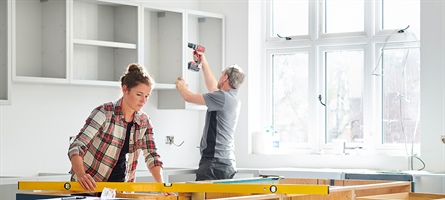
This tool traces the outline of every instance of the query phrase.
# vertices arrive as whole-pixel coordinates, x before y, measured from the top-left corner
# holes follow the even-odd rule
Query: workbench
[[[354,179],[382,179],[389,181],[395,179],[398,181],[407,179],[409,183],[412,175],[414,181],[411,181],[412,185],[416,185],[415,194],[413,188],[409,191],[401,192],[398,196],[411,196],[424,194],[441,193],[445,190],[440,188],[445,187],[445,173],[434,173],[421,171],[403,172],[406,175],[394,177],[397,172],[377,172],[372,170],[348,169],[322,169],[300,168],[269,168],[265,169],[249,168],[240,168],[235,178],[246,178],[257,177],[261,175],[277,175],[284,176],[286,181],[293,180],[327,180],[327,185],[333,186],[335,181],[343,180],[354,181]],[[34,191],[17,190],[17,182],[23,180],[46,181],[65,181],[69,180],[69,174],[40,173],[37,177],[0,177],[1,192],[0,199],[14,199],[18,193],[33,193]],[[166,182],[186,182],[194,179],[196,169],[178,168],[167,168],[163,171]],[[137,182],[153,182],[150,172],[146,171],[137,171]],[[181,195],[185,196],[191,194],[182,193],[173,199],[180,199]],[[55,194],[50,194],[49,198]],[[158,194],[148,194],[156,196]],[[184,199],[190,199],[189,196]],[[69,197],[69,194],[64,195]]]
[[[350,200],[362,197],[376,195],[400,193],[409,193],[411,190],[411,182],[399,181],[356,180],[307,179],[281,178],[271,182],[261,183],[252,182],[251,179],[241,179],[221,180],[226,182],[217,183],[215,182],[202,182],[172,183],[172,185],[184,184],[187,186],[180,189],[176,196],[164,196],[159,193],[136,192],[122,193],[118,192],[115,199],[136,199],[175,200],[192,200],[215,199],[219,200],[236,199],[249,199],[253,200],[266,199],[318,200],[328,199],[343,200]],[[17,193],[16,200],[47,199],[73,199],[73,191],[61,190],[36,190],[32,192]],[[22,185],[24,190],[30,190],[31,184],[26,186]],[[34,189],[42,189],[40,184],[36,184]],[[79,185],[75,186],[76,182],[72,182],[70,187],[79,187]],[[122,184],[145,184],[143,183],[119,183]],[[21,185],[25,182],[19,182],[19,189],[21,189]],[[275,191],[271,190],[272,186],[276,186]],[[133,189],[141,186],[139,185],[134,185]],[[264,189],[252,188],[258,186]],[[167,191],[161,189],[156,191]],[[64,184],[59,182],[54,184]],[[129,189],[129,186],[123,189]],[[279,190],[284,187],[288,187],[281,190]],[[174,188],[169,191],[175,191]],[[43,184],[48,185],[48,183]]]

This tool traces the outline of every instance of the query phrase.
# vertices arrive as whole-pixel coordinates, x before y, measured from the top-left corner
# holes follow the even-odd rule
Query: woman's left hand
[[[176,196],[176,194],[172,192],[163,192],[163,195],[168,196]]]

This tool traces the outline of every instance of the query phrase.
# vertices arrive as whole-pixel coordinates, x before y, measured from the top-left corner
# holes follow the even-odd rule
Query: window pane
[[[397,0],[382,0],[382,18],[381,16],[382,22],[382,29],[401,29],[405,28],[409,25],[410,26],[408,30],[413,32],[419,39],[420,27],[420,0],[403,0],[405,1]]]
[[[304,35],[308,35],[308,0],[272,0],[272,17],[273,15],[272,24],[272,37],[276,37],[278,33],[281,37],[287,36]]]
[[[308,59],[308,53],[295,53],[293,54],[280,54],[273,55],[273,78],[273,88],[272,98],[273,104],[273,116],[272,118],[275,129],[280,134],[281,144],[292,143],[304,143],[308,142]]]
[[[325,0],[325,33],[330,33],[353,32],[364,31],[364,0]]]
[[[403,143],[407,142],[411,143],[412,141],[419,142],[419,136],[420,136],[418,127],[420,99],[420,54],[418,48],[405,48],[401,49],[388,49],[383,51],[383,102],[383,143]]]
[[[326,64],[327,88],[326,119],[327,127],[327,136],[326,138],[328,143],[332,141],[332,139],[345,139],[349,142],[355,142],[359,143],[363,142],[363,78],[364,58],[363,51],[338,51],[334,52],[329,52],[325,53]]]

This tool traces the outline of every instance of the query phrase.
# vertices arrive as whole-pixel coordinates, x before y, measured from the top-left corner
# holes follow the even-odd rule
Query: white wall
[[[118,98],[119,88],[42,85],[30,85],[14,83],[12,87],[12,106],[1,106],[0,120],[0,176],[13,175],[27,175],[42,172],[67,172],[70,165],[66,155],[68,135],[76,135],[91,110],[100,103]],[[236,0],[231,1],[207,0],[200,2],[199,6],[202,10],[224,14],[226,18],[226,64],[236,63],[243,67],[248,75],[245,84],[240,90],[240,96],[243,104],[236,134],[236,153],[238,167],[303,167],[326,168],[360,168],[404,170],[408,168],[407,159],[403,157],[369,156],[340,156],[318,155],[278,156],[255,155],[249,154],[250,133],[254,131],[258,121],[253,118],[248,118],[248,113],[254,114],[260,112],[255,103],[260,100],[247,95],[259,93],[255,81],[260,81],[259,76],[254,69],[260,67],[259,37],[261,25],[259,19],[262,15],[252,9],[259,6],[260,1]],[[422,97],[421,118],[422,144],[421,157],[425,160],[427,170],[436,171],[445,171],[445,145],[439,143],[439,136],[445,133],[444,128],[444,60],[444,3],[439,0],[422,1]],[[144,109],[152,118],[158,140],[157,144],[166,166],[179,167],[198,166],[199,154],[196,146],[201,135],[203,112],[178,110],[156,110],[156,94],[153,95]],[[182,147],[163,145],[165,135],[174,135],[177,142],[186,141]],[[196,8],[196,1],[180,1],[185,5]],[[415,167],[421,166],[418,162]]]
[[[421,99],[421,118],[420,129],[422,133],[421,144],[421,156],[427,165],[426,170],[441,171],[445,171],[445,145],[440,140],[440,136],[445,134],[445,130],[444,126],[445,122],[445,81],[445,2],[442,0],[422,0],[421,7]],[[419,182],[428,188],[441,188],[443,194],[445,192],[445,177],[439,178],[423,177]]]
[[[92,109],[106,101],[111,101],[120,97],[120,90],[116,87],[95,87],[73,86],[47,85],[13,84],[12,106],[1,106],[0,153],[1,176],[29,176],[44,172],[67,173],[71,167],[67,156],[68,144],[68,138],[78,133]],[[200,111],[168,110],[156,110],[157,95],[155,91],[143,109],[152,119],[158,150],[166,167],[196,167],[198,162],[199,153],[196,147],[199,143],[199,136],[202,131],[201,124],[196,122],[200,115]],[[174,135],[177,144],[185,140],[183,145],[179,147],[164,144],[165,135]],[[137,167],[142,170],[147,169],[143,163]],[[142,158],[138,161],[143,162]]]
[[[421,22],[421,68],[421,93],[422,97],[421,102],[421,129],[422,133],[421,144],[421,156],[427,163],[427,169],[445,171],[445,145],[440,140],[440,136],[445,134],[444,128],[445,122],[445,111],[444,102],[445,86],[444,82],[445,72],[445,14],[445,2],[441,0],[429,0],[422,2],[421,9],[422,13]]]

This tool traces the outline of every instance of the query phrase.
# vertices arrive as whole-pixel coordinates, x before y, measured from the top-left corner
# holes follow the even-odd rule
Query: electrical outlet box
[[[174,136],[166,136],[165,143],[166,144],[170,144],[170,145],[174,144]]]

